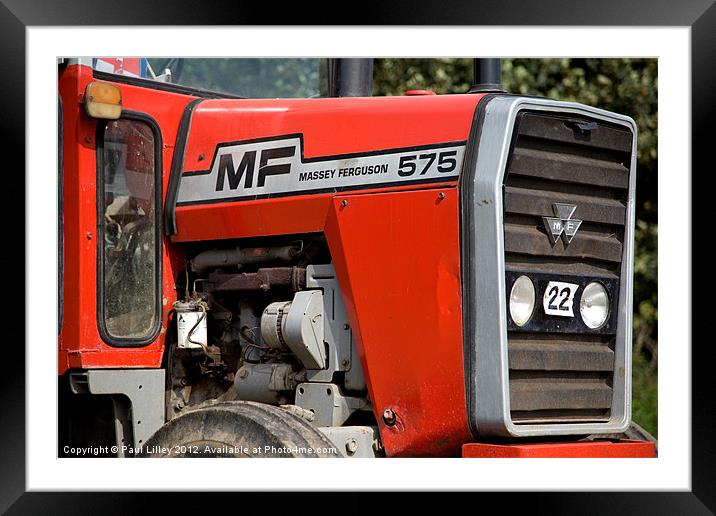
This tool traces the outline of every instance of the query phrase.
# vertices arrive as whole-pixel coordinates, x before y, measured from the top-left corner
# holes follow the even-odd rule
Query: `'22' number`
[[[549,293],[550,299],[549,298],[548,308],[552,310],[557,310],[568,311],[569,307],[563,305],[569,300],[571,293],[571,289],[568,287],[563,288],[560,292],[557,286],[553,286]],[[561,301],[558,305],[554,304],[560,294],[562,296]]]
[[[441,173],[448,173],[454,171],[457,165],[457,161],[455,157],[458,151],[444,151],[439,153],[429,153],[418,155],[401,156],[399,164],[398,173],[401,177],[408,177],[414,175],[418,168],[416,160],[426,161],[425,165],[421,167],[420,175],[425,175],[436,160],[438,161],[437,170]]]

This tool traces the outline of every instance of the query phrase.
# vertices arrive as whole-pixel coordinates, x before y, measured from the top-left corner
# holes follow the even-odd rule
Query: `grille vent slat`
[[[605,224],[624,225],[626,218],[626,207],[624,203],[614,199],[606,199],[554,191],[532,190],[510,186],[509,178],[505,190],[505,209],[506,213],[522,214],[540,216],[554,216],[552,204],[556,202],[574,204],[578,206],[573,216],[581,220]]]
[[[542,256],[559,253],[558,255],[576,258],[585,258],[618,263],[621,261],[622,245],[617,237],[603,237],[588,235],[579,235],[579,239],[575,238],[567,247],[561,239],[553,245],[547,238],[545,233],[535,228],[519,225],[505,224],[505,232],[506,236],[505,247],[506,252]]]
[[[592,121],[575,119],[568,117],[542,116],[534,114],[525,114],[521,120],[519,129],[520,135],[542,139],[552,142],[558,142],[572,146],[592,148],[596,148],[602,151],[613,151],[627,153],[631,152],[631,135],[628,130],[599,124],[596,129],[589,131],[588,138],[585,131],[581,131],[578,124],[588,124]]]
[[[577,155],[572,156],[547,150],[524,148],[516,148],[512,158],[511,174],[542,179],[551,183],[560,181],[565,183],[590,185],[607,188],[622,189],[628,189],[628,167],[623,164],[611,161],[599,160]]]

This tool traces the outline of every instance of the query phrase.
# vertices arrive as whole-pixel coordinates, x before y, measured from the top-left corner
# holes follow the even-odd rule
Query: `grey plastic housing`
[[[293,352],[302,364],[309,369],[323,369],[326,365],[324,342],[324,331],[323,296],[322,291],[303,291],[295,292],[292,302],[275,302],[268,305],[263,312],[261,319],[261,332],[264,342],[271,347],[279,349],[286,348]]]
[[[525,437],[563,435],[580,435],[623,432],[630,424],[631,410],[632,271],[634,227],[634,200],[636,169],[636,124],[631,118],[581,104],[509,95],[498,95],[481,99],[460,178],[462,220],[463,322],[468,419],[473,433],[477,436]],[[629,185],[618,310],[612,407],[610,419],[604,422],[525,424],[514,425],[510,413],[508,359],[502,187],[517,115],[522,110],[539,111],[586,116],[627,127],[633,135]]]

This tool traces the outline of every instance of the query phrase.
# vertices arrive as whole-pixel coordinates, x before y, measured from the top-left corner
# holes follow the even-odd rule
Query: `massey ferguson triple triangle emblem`
[[[554,245],[559,237],[561,236],[565,245],[569,244],[575,235],[583,220],[580,220],[571,218],[577,208],[577,205],[554,203],[553,210],[556,217],[543,217],[544,224],[551,242]]]

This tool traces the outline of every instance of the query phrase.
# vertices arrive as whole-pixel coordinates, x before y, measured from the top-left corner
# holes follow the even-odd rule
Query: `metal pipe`
[[[373,65],[373,59],[369,58],[334,58],[328,60],[329,96],[334,97],[367,97],[372,95]]]
[[[289,261],[301,252],[303,248],[301,244],[276,247],[242,248],[219,250],[210,250],[204,251],[198,254],[190,261],[191,269],[195,272],[199,272],[207,269],[231,266],[239,266],[251,264],[263,263],[276,260],[283,261]]]
[[[495,91],[496,92],[504,92],[501,83],[501,62],[499,58],[477,58],[473,60],[473,85],[470,90],[470,93]]]
[[[289,288],[294,292],[302,290],[306,287],[306,269],[297,267],[273,267],[269,268],[259,268],[257,272],[231,273],[218,272],[209,274],[208,279],[212,284],[207,290],[218,292],[268,291],[274,288]]]

